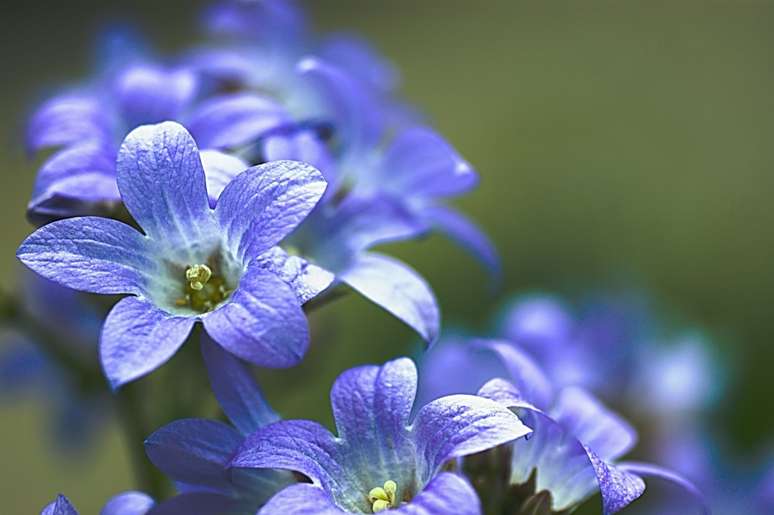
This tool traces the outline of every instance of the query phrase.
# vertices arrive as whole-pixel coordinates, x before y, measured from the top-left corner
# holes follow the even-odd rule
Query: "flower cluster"
[[[407,264],[371,248],[440,231],[474,254],[497,281],[501,265],[487,236],[447,202],[474,189],[479,176],[455,149],[398,98],[396,70],[361,40],[344,36],[321,37],[310,31],[301,9],[284,0],[235,0],[217,4],[205,13],[205,41],[174,57],[160,57],[124,48],[92,77],[44,102],[28,122],[27,149],[43,158],[28,206],[28,219],[38,227],[18,248],[17,258],[36,274],[24,282],[24,303],[8,305],[13,340],[44,352],[7,352],[0,356],[0,380],[8,386],[30,378],[32,369],[51,381],[60,412],[83,423],[74,411],[99,412],[93,403],[121,404],[123,424],[146,436],[138,470],[142,491],[128,491],[111,498],[101,512],[106,515],[403,513],[408,514],[567,514],[598,493],[604,515],[622,511],[645,492],[644,478],[664,479],[675,487],[658,503],[682,503],[697,511],[705,509],[705,498],[692,482],[662,466],[621,460],[638,442],[635,427],[602,402],[632,407],[626,414],[652,421],[657,439],[667,437],[685,412],[705,409],[714,393],[707,378],[714,362],[689,340],[677,347],[644,346],[636,309],[622,299],[606,300],[577,317],[553,297],[528,297],[510,305],[489,337],[440,335],[440,310],[428,283]],[[285,420],[267,402],[250,367],[290,368],[304,360],[311,341],[308,312],[352,289],[411,327],[430,347],[414,361],[406,357],[345,370],[329,392],[335,431],[311,420]],[[42,510],[45,515],[75,515],[74,506],[62,494]],[[153,380],[159,386],[144,404],[128,402]],[[218,416],[206,408],[210,392],[218,400]],[[169,360],[199,346],[192,360]],[[668,453],[650,453],[674,466]]]

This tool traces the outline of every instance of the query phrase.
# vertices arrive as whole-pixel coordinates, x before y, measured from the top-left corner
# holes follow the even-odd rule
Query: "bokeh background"
[[[405,94],[481,173],[482,187],[459,203],[494,238],[505,266],[503,291],[491,294],[485,273],[466,255],[440,237],[386,249],[411,263],[430,281],[440,299],[446,324],[484,328],[499,302],[515,291],[548,290],[571,294],[588,289],[643,287],[692,326],[706,328],[719,352],[736,370],[738,376],[719,421],[728,428],[740,453],[760,446],[774,429],[774,412],[771,408],[774,322],[774,209],[771,202],[774,189],[774,3],[762,1],[565,2],[485,1],[314,1],[307,4],[319,30],[350,30],[364,35],[401,70]],[[23,217],[35,170],[22,151],[24,118],[46,93],[91,72],[96,34],[112,21],[130,22],[143,29],[154,49],[165,52],[181,48],[194,37],[202,1],[4,1],[0,16],[2,79],[0,86],[0,271],[2,288],[12,288],[20,276],[13,250],[31,229]],[[0,404],[0,512],[11,515],[36,513],[56,492],[66,492],[84,513],[95,513],[109,495],[132,486],[129,462],[114,422],[89,451],[59,451],[47,438],[39,401],[25,399]],[[269,398],[286,416],[329,420],[328,388],[338,372],[351,365],[380,361],[415,350],[416,340],[408,329],[364,300],[352,296],[320,310],[314,317],[324,323],[311,354],[297,371],[263,373]]]

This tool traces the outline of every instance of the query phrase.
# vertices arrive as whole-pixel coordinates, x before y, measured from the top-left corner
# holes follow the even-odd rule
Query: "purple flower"
[[[271,499],[260,513],[368,513],[391,509],[399,513],[442,513],[481,514],[480,502],[470,484],[458,474],[444,471],[445,464],[456,458],[486,450],[521,437],[531,432],[514,415],[493,401],[470,395],[457,395],[441,398],[421,408],[414,419],[410,420],[417,384],[416,368],[411,360],[402,358],[380,366],[364,366],[346,371],[335,382],[331,392],[331,400],[338,437],[313,421],[299,420],[279,421],[260,429],[248,438],[231,464],[238,467],[275,468],[292,470],[307,476],[312,482],[287,487]]]
[[[534,430],[530,438],[514,441],[511,445],[511,460],[510,483],[514,485],[525,485],[534,477],[534,489],[536,493],[546,491],[550,493],[550,506],[553,511],[572,510],[598,490],[601,494],[604,515],[616,513],[641,496],[645,489],[644,477],[666,480],[678,486],[698,501],[705,513],[709,513],[701,493],[689,482],[677,474],[656,465],[631,462],[615,463],[634,446],[637,436],[635,430],[622,418],[608,409],[583,389],[571,387],[561,390],[549,410],[543,411],[524,400],[517,388],[504,379],[493,379],[481,388],[478,395],[495,400],[513,409]]]
[[[225,187],[214,210],[210,207],[202,163],[195,142],[184,128],[173,122],[141,127],[129,133],[118,154],[117,177],[121,199],[144,233],[118,221],[96,217],[81,217],[56,221],[37,230],[18,248],[17,257],[37,273],[71,288],[103,294],[131,294],[113,307],[103,326],[100,345],[101,363],[114,389],[153,370],[170,358],[186,339],[194,324],[200,320],[209,334],[225,349],[253,363],[273,367],[288,367],[300,362],[308,345],[308,327],[301,305],[328,286],[332,278],[327,272],[299,260],[265,259],[261,255],[282,252],[273,248],[310,212],[325,190],[325,181],[313,167],[296,162],[275,162],[247,169]]]
[[[376,195],[389,197],[399,202],[428,229],[437,230],[451,238],[467,249],[497,276],[500,266],[496,251],[487,237],[465,216],[444,204],[447,199],[465,194],[477,186],[479,179],[477,174],[467,162],[437,133],[427,127],[410,127],[400,131],[387,148],[383,149],[380,144],[373,144],[369,147],[353,149],[341,165],[351,183],[354,195],[368,197]]]
[[[426,353],[421,365],[419,396],[422,402],[431,402],[440,395],[473,393],[502,402],[514,410],[534,432],[526,438],[512,443],[510,485],[522,487],[528,484],[535,473],[535,494],[545,490],[551,494],[550,505],[555,512],[570,509],[577,506],[598,490],[602,493],[605,513],[615,513],[641,495],[645,485],[635,472],[668,479],[692,493],[697,493],[694,487],[681,478],[664,469],[651,465],[638,469],[636,464],[613,465],[616,460],[630,450],[636,441],[636,432],[624,419],[609,410],[582,388],[570,387],[557,389],[534,360],[508,341],[467,338],[444,338]]]
[[[201,506],[204,502],[208,508],[207,512],[220,513],[235,511],[242,513],[253,513],[278,491],[295,481],[291,472],[276,470],[230,469],[230,462],[247,435],[279,419],[278,415],[269,406],[247,370],[238,360],[204,337],[202,344],[202,350],[213,391],[231,425],[212,420],[188,419],[175,421],[154,432],[145,442],[147,455],[156,466],[182,487],[179,495],[160,504],[154,511],[154,515],[186,513],[185,506]]]
[[[104,506],[100,512],[101,515],[144,515],[150,512],[154,505],[154,500],[142,492],[132,491],[127,491],[111,498]],[[73,506],[65,496],[60,494],[54,501],[43,508],[40,515],[78,515],[78,511]]]

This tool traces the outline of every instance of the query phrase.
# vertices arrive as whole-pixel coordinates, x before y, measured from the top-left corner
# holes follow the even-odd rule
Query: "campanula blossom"
[[[618,462],[619,458],[628,452],[636,443],[637,433],[631,425],[581,388],[571,387],[560,390],[555,401],[548,411],[540,410],[525,400],[518,390],[510,382],[500,379],[492,379],[481,388],[479,395],[496,400],[510,407],[534,429],[531,438],[511,443],[511,467],[509,481],[511,485],[533,484],[534,495],[540,496],[543,491],[551,495],[540,500],[556,513],[577,507],[597,491],[601,493],[604,515],[616,513],[641,496],[645,490],[644,477],[665,480],[679,487],[699,504],[702,512],[708,514],[703,496],[692,483],[668,469],[652,464],[632,462]]]
[[[271,423],[278,421],[279,417],[266,402],[261,391],[242,363],[205,337],[202,342],[202,351],[213,391],[231,425],[204,419],[186,419],[173,422],[154,432],[145,442],[146,453],[152,462],[179,485],[184,485],[180,494],[161,503],[154,513],[184,513],[186,505],[198,506],[201,514],[203,503],[207,508],[207,512],[218,513],[236,512],[253,513],[277,492],[295,481],[291,472],[276,470],[230,469],[230,461],[248,435]]]
[[[144,233],[116,220],[96,217],[80,217],[60,220],[40,228],[22,243],[16,256],[35,272],[70,288],[102,294],[130,294],[115,305],[107,317],[101,333],[100,356],[105,375],[114,388],[152,371],[170,358],[183,343],[197,321],[202,322],[207,332],[226,350],[254,363],[275,368],[296,365],[308,347],[308,327],[301,305],[328,286],[332,277],[323,270],[303,262],[261,258],[297,226],[319,200],[326,186],[321,174],[309,165],[293,162],[273,162],[245,170],[225,187],[214,210],[210,206],[202,163],[195,141],[183,127],[171,121],[132,130],[120,148],[117,167],[117,183],[124,204]],[[290,278],[286,266],[293,268]]]
[[[136,491],[127,491],[113,497],[105,504],[100,512],[101,515],[145,515],[150,512],[154,505],[153,499],[144,493]],[[78,515],[78,512],[71,503],[68,498],[60,494],[55,500],[42,509],[41,515]]]
[[[318,423],[305,420],[285,420],[268,425],[249,436],[232,462],[237,467],[276,468],[292,470],[307,476],[312,482],[289,486],[273,497],[259,513],[374,513],[383,511],[473,514],[481,514],[481,504],[470,484],[458,473],[446,471],[445,466],[455,458],[479,452],[525,436],[531,431],[514,415],[494,401],[471,395],[457,395],[441,398],[422,407],[414,418],[410,419],[417,386],[417,370],[411,360],[403,358],[378,366],[363,366],[346,371],[336,380],[331,391],[331,400],[337,431],[336,437]]]
[[[509,407],[518,408],[517,412],[534,431],[528,438],[512,443],[509,486],[529,490],[533,474],[535,478],[534,491],[527,492],[526,503],[548,502],[552,510],[556,512],[576,507],[596,491],[601,491],[605,513],[614,513],[630,503],[644,492],[644,484],[638,476],[614,466],[615,462],[633,447],[637,437],[634,429],[622,418],[607,408],[584,389],[577,387],[557,387],[530,356],[508,341],[473,338],[444,338],[423,357],[420,371],[420,399],[424,402],[452,393],[474,393],[497,400],[501,395]],[[695,494],[694,487],[669,471],[652,465],[643,465],[642,474],[667,478]],[[542,499],[539,494],[544,491],[550,492],[550,500]]]

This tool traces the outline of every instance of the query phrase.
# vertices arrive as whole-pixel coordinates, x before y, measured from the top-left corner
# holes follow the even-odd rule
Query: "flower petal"
[[[559,511],[570,509],[578,505],[590,496],[598,487],[595,473],[585,449],[576,438],[545,414],[535,409],[520,409],[516,411],[524,422],[533,429],[533,433],[524,439],[516,440],[512,445],[511,484],[517,485],[526,484],[535,473],[535,492],[546,491],[551,493],[552,510]]]
[[[308,116],[331,120],[337,128],[338,139],[346,144],[344,151],[359,152],[377,143],[383,134],[385,118],[380,105],[368,88],[344,70],[320,59],[310,57],[302,59],[297,66],[298,74],[309,87],[309,91],[314,98],[306,99]]]
[[[701,512],[705,515],[709,515],[710,511],[705,495],[692,483],[678,474],[660,466],[648,463],[636,462],[621,462],[616,465],[617,468],[628,473],[647,478],[651,478],[660,479],[671,483],[690,495],[696,500]]]
[[[78,515],[78,513],[69,501],[64,495],[59,494],[54,501],[43,508],[40,515]]]
[[[329,431],[318,423],[305,420],[282,420],[264,427],[247,437],[232,461],[232,466],[250,468],[273,468],[294,471],[305,475],[316,485],[320,485],[328,492],[338,492],[343,493],[347,491],[347,481],[353,480],[350,471],[346,471],[339,462],[340,444]]]
[[[32,116],[27,132],[27,144],[31,152],[50,147],[67,146],[88,141],[109,141],[111,137],[111,123],[110,116],[105,110],[99,98],[84,93],[67,93],[55,97],[43,104]]]
[[[429,224],[455,241],[469,252],[485,266],[492,276],[493,280],[498,281],[502,273],[500,260],[494,245],[484,233],[469,219],[457,211],[450,208],[439,206],[422,208],[422,215]]]
[[[225,515],[237,515],[244,513],[240,501],[233,498],[222,494],[209,492],[198,492],[194,491],[181,494],[171,498],[154,506],[146,515],[178,515],[182,514],[191,515],[210,515],[214,514]]]
[[[378,176],[373,179],[385,189],[401,197],[435,198],[462,194],[476,186],[478,182],[478,175],[441,136],[429,129],[421,127],[414,127],[401,132],[389,147],[380,167]]]
[[[295,294],[290,287],[275,274],[253,263],[248,268],[229,301],[214,311],[202,316],[205,328],[212,338],[228,351],[254,364],[275,368],[291,367],[299,363],[305,354],[309,343],[309,333],[306,319]]]
[[[202,236],[211,226],[211,212],[209,207],[204,172],[196,144],[186,129],[175,122],[166,122],[156,125],[141,126],[129,133],[120,148],[117,163],[117,182],[124,203],[131,214],[148,236],[162,244],[173,247],[181,246],[194,247],[189,241],[195,242],[205,240]]]
[[[417,388],[417,372],[414,363],[409,358],[400,358],[380,366],[366,366],[349,369],[337,378],[331,390],[331,402],[338,435],[345,442],[347,467],[356,472],[360,480],[367,485],[380,485],[388,478],[398,480],[411,476],[414,466],[414,454],[408,424]]]
[[[256,258],[255,262],[267,270],[275,274],[291,286],[301,304],[305,303],[318,295],[329,287],[335,279],[334,274],[309,262],[298,256],[291,256],[279,247],[273,247]]]
[[[491,400],[476,396],[459,394],[444,397],[435,400],[422,407],[418,413],[413,425],[418,454],[424,457],[425,468],[423,472],[425,480],[433,477],[444,464],[450,459],[480,452],[517,439],[529,434],[532,430],[526,426],[507,408]]]
[[[475,491],[468,481],[456,474],[444,472],[435,477],[408,503],[395,510],[395,513],[410,515],[431,515],[452,513],[456,515],[480,515],[482,511],[481,503]]]
[[[96,217],[80,217],[56,221],[37,230],[24,241],[17,251],[17,257],[32,270],[45,277],[70,288],[96,293],[110,294],[121,293],[140,293],[145,290],[157,266],[150,256],[147,239],[131,227],[115,220]]]
[[[61,150],[53,154],[40,168],[37,175],[29,207],[32,211],[57,195],[85,201],[121,201],[115,180],[115,150],[110,149],[99,143],[92,142],[75,145]],[[88,187],[81,186],[85,183]]]
[[[182,419],[168,424],[156,431],[145,440],[146,453],[153,464],[171,478],[176,481],[228,491],[230,484],[228,466],[234,453],[244,440],[239,433],[229,426],[221,422],[201,419]]]
[[[509,342],[500,340],[476,339],[471,342],[474,347],[487,350],[495,354],[500,360],[509,375],[508,379],[514,383],[524,399],[540,408],[549,406],[553,399],[554,391],[550,381],[532,358]]]
[[[624,454],[633,447],[637,439],[636,431],[628,422],[607,408],[600,402],[583,389],[575,387],[562,389],[550,413],[551,417],[573,434],[581,442],[603,460],[608,461],[616,459]]]
[[[170,359],[185,341],[195,322],[194,318],[169,315],[146,301],[135,297],[126,297],[117,303],[109,313],[102,330],[100,346],[100,357],[103,369],[113,390],[154,370]]]
[[[187,104],[192,101],[197,89],[197,83],[195,75],[186,69],[174,70],[167,70],[157,66],[142,64],[137,64],[129,67],[123,71],[117,79],[115,85],[115,94],[128,127],[135,127],[139,125],[159,122],[176,119]]]
[[[244,93],[240,93],[213,98],[205,102],[190,115],[187,125],[201,147],[211,149],[233,149],[253,143],[269,131],[289,123],[289,117],[281,105],[266,97]]]
[[[349,267],[339,274],[339,279],[346,283],[372,301],[385,309],[417,331],[426,341],[431,342],[437,338],[440,322],[440,315],[435,297],[426,282],[410,267],[392,258],[376,253],[362,253],[354,258]]]
[[[204,361],[206,365],[212,389],[221,407],[228,418],[242,434],[248,434],[267,424],[277,421],[279,417],[264,398],[261,390],[245,366],[204,334],[201,344]]]
[[[336,507],[328,493],[317,485],[303,483],[290,486],[284,489],[271,498],[259,511],[257,515],[274,515],[278,514],[289,515],[338,515],[348,513]]]
[[[604,515],[611,515],[620,511],[642,495],[645,489],[645,485],[642,479],[637,476],[615,466],[607,463],[599,458],[595,453],[587,448],[588,456],[594,468],[602,497]]]
[[[275,161],[250,168],[228,184],[221,195],[216,208],[217,215],[229,246],[241,257],[252,258],[273,247],[292,231],[305,218],[318,202],[326,188],[326,183],[319,171],[303,163],[291,161]]]
[[[116,495],[109,500],[101,510],[100,515],[145,515],[153,507],[155,503],[153,499],[145,493],[137,491],[128,491],[120,494]]]
[[[238,157],[215,150],[205,150],[200,152],[200,156],[205,174],[210,206],[214,208],[218,199],[228,183],[241,173],[250,167],[243,160]]]

